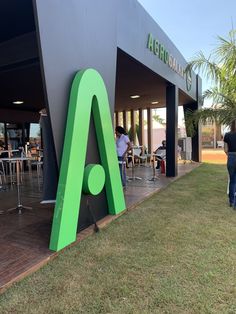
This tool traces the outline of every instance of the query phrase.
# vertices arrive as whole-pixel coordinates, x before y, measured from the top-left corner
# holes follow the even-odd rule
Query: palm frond
[[[214,82],[218,83],[222,75],[221,74],[221,68],[212,60],[211,59],[211,54],[207,59],[201,50],[195,57],[194,59],[189,62],[186,68],[186,71],[194,70],[194,71],[198,70],[198,73],[203,75],[206,76],[207,80],[216,81]]]
[[[216,106],[213,106],[209,108],[202,108],[194,112],[188,111],[186,114],[186,129],[193,135],[199,123],[205,123],[208,121],[215,122],[229,126],[230,126],[232,122],[236,120],[236,30],[232,29],[226,39],[218,35],[218,45],[217,47],[208,58],[200,51],[193,60],[190,61],[185,71],[197,70],[208,79],[211,79],[213,85],[203,93],[203,99],[211,99]]]

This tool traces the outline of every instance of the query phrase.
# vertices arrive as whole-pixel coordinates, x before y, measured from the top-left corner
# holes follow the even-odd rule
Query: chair
[[[7,183],[6,180],[5,168],[2,160],[0,160],[0,189],[4,188],[4,187],[6,184]]]
[[[139,165],[143,163],[143,161],[146,167],[147,164],[147,156],[148,155],[144,154],[143,148],[142,146],[138,146],[133,148],[133,157],[134,161],[137,160],[138,160]]]
[[[36,166],[37,174],[37,178],[42,177],[43,160],[43,152],[41,151],[39,151],[37,155],[35,155],[31,156],[35,159],[31,160],[30,166],[32,170],[33,165],[34,166]]]
[[[37,175],[38,177],[42,177],[42,173],[43,161],[39,161],[41,160],[37,161],[36,165],[37,169]]]
[[[15,184],[16,177],[15,179],[16,171],[16,161],[14,160],[10,160],[10,158],[7,162],[6,160],[6,169],[7,173],[10,177],[10,180],[11,186],[14,182]]]
[[[166,164],[165,166],[166,160],[166,156],[161,157],[157,156],[156,155],[156,160],[159,161],[160,161],[160,166],[161,174],[165,174],[166,172]]]

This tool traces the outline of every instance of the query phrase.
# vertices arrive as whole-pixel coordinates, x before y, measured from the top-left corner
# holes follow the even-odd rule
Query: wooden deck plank
[[[53,211],[53,205],[40,205],[41,193],[36,180],[27,184],[27,178],[25,174],[26,183],[22,188],[22,203],[33,207],[33,212],[26,212],[21,215],[16,213],[10,214],[0,215],[0,292],[2,292],[13,283],[19,280],[38,269],[58,254],[48,249]],[[148,180],[152,175],[152,169],[147,167],[138,167],[135,174],[144,180],[129,182],[125,194],[127,208],[132,208],[136,204],[140,203],[142,199],[147,197],[162,188],[166,186],[175,179],[161,176],[159,180],[152,182]],[[6,192],[0,192],[0,209],[5,210],[16,205],[16,191],[14,187]],[[93,233],[93,226],[91,226],[77,234],[77,241],[80,241]],[[99,227],[102,228],[113,220],[118,216],[109,216],[105,217],[98,222]],[[182,165],[179,171],[180,176],[190,171],[197,166],[196,164],[188,165]]]

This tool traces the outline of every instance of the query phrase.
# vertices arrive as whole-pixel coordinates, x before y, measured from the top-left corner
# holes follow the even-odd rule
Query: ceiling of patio
[[[115,98],[115,111],[131,110],[152,108],[162,108],[166,106],[166,87],[168,82],[145,66],[118,48],[117,57],[116,89]],[[191,98],[181,91],[179,93],[179,105],[190,103],[192,101]],[[129,96],[138,94],[140,98],[133,99]],[[156,104],[152,104],[152,102],[159,102]]]
[[[35,29],[32,0],[0,0],[0,30],[1,28],[0,37],[0,42],[6,41],[16,37],[20,35],[34,31]]]
[[[3,32],[0,32],[0,47],[2,46],[4,52],[3,55],[4,61],[1,60],[0,65],[0,109],[15,109],[25,111],[37,112],[43,108],[45,102],[39,60],[38,56],[27,59],[22,52],[20,57],[17,56],[9,41],[14,39],[24,34],[35,33],[35,24],[33,10],[32,0],[1,0],[0,5],[0,28]],[[22,100],[24,104],[13,104],[13,101]],[[9,45],[9,50],[6,54],[6,46]],[[37,45],[36,40],[36,35],[35,38],[35,45]]]
[[[167,82],[162,78],[118,48],[117,57],[116,90],[115,91],[115,110],[118,111],[143,108],[152,108],[165,107],[166,91],[166,86]],[[45,101],[39,59],[37,56],[28,60],[0,64],[0,109],[14,109],[26,111],[37,112],[45,106]],[[0,34],[0,45],[5,42],[23,34],[35,32],[35,25],[33,11],[32,0],[1,0],[0,5],[0,26],[3,31]],[[180,91],[180,104],[191,102],[190,98]],[[22,100],[25,102],[20,105],[12,104],[17,100]],[[130,95],[140,95],[139,99],[131,99]],[[153,101],[158,102],[158,104],[152,104]],[[9,55],[14,52],[9,51]]]

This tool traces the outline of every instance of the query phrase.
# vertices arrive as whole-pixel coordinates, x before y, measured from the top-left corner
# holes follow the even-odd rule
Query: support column
[[[123,114],[123,126],[126,131],[129,131],[127,130],[128,126],[128,120],[127,122],[128,118],[127,115],[127,111],[124,110],[122,114]]]
[[[166,152],[166,176],[169,177],[173,177],[177,176],[178,172],[177,163],[177,157],[178,135],[178,104],[179,100],[178,89],[175,85],[168,85],[166,89],[166,109],[167,114],[166,135],[166,143],[167,147]]]
[[[198,126],[199,127],[195,128],[195,133],[193,137],[192,138],[192,160],[197,162],[201,162],[202,157],[201,154],[201,129],[198,124]],[[202,95],[201,97],[202,91],[202,85],[201,78],[197,75],[196,79],[197,89],[196,87],[197,93],[197,101],[190,104],[187,104],[183,106],[185,119],[186,121],[186,114],[187,110],[195,111],[196,110],[200,109],[202,105]],[[191,136],[188,134],[187,132],[187,136]]]
[[[118,112],[115,112],[115,127],[118,126],[119,126],[119,117]]]
[[[200,138],[200,130],[199,126],[197,127],[195,127],[195,133],[192,137],[192,155],[191,159],[194,161],[199,162],[201,161],[201,153],[200,155],[201,150],[200,143],[201,143]],[[194,111],[198,109],[198,102],[194,102],[190,104],[185,104],[183,107],[184,113],[184,117],[186,121],[186,115],[188,110]],[[186,133],[187,137],[190,137],[190,134],[188,134],[188,130],[186,128]]]
[[[152,110],[153,109],[149,108],[147,110],[147,130],[148,146],[148,152],[151,153],[152,153],[153,147],[153,131],[152,133],[153,125],[152,114]]]
[[[136,144],[136,114],[134,110],[131,110],[131,142],[132,140],[135,146]]]
[[[121,117],[121,112],[117,112],[118,120],[118,125],[121,126],[122,126]]]
[[[143,145],[144,141],[144,111],[141,109],[139,109],[139,144],[142,145]]]

